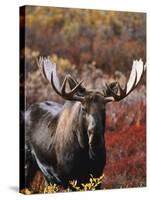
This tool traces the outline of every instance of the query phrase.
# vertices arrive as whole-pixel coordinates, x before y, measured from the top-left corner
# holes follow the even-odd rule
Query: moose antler
[[[50,82],[53,88],[56,92],[57,94],[61,96],[65,99],[70,100],[82,101],[84,99],[83,96],[82,96],[78,94],[82,93],[80,92],[85,90],[81,85],[83,81],[80,81],[79,83],[70,75],[69,74],[65,76],[64,80],[61,87],[60,84],[59,79],[56,72],[56,64],[51,62],[49,59],[50,58],[46,58],[40,57],[38,61],[37,59],[37,64],[45,79],[49,82]],[[68,80],[69,85],[71,90],[68,93],[66,90],[66,84]]]
[[[60,85],[59,79],[56,72],[56,64],[51,62],[48,57],[46,58],[40,57],[37,63],[45,79],[49,82],[50,82],[53,88],[56,92],[59,95],[68,100],[83,101],[84,99],[85,94],[89,92],[82,86],[81,85],[83,81],[77,82],[71,75],[67,74],[65,77],[61,86]],[[112,101],[119,101],[126,97],[127,96],[135,89],[142,78],[143,74],[146,69],[146,65],[143,65],[143,62],[140,58],[139,62],[138,60],[133,61],[132,69],[128,81],[123,89],[120,85],[119,82],[113,82],[108,85],[107,83],[106,85],[106,89],[104,92],[103,96],[106,103]],[[67,81],[70,87],[70,91],[66,91],[66,87]]]
[[[105,96],[104,94],[106,100],[111,97],[113,101],[119,101],[121,100],[130,94],[137,86],[141,79],[143,75],[145,70],[146,70],[146,65],[147,64],[143,65],[143,62],[140,58],[139,62],[138,60],[133,61],[132,69],[130,74],[129,79],[124,88],[122,88],[118,82],[114,82],[108,85],[107,83],[106,85],[106,89]]]

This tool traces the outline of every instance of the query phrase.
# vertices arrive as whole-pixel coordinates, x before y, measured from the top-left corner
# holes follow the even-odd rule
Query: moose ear
[[[112,90],[113,92],[113,93],[117,94],[119,89],[118,86],[118,82],[113,82],[108,85],[106,85],[105,89],[103,91],[104,95],[104,99],[105,103],[111,102],[116,100],[114,98],[112,95]]]
[[[104,99],[105,103],[106,103],[110,102],[115,101],[114,97],[110,96],[111,97],[105,97]]]

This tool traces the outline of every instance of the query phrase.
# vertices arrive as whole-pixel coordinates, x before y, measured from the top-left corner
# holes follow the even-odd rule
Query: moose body
[[[63,186],[64,187],[68,187],[70,180],[76,180],[80,183],[84,183],[88,181],[91,175],[95,177],[101,177],[106,161],[106,153],[104,136],[105,130],[105,104],[111,101],[118,101],[126,96],[136,87],[140,80],[145,69],[143,65],[142,61],[138,61],[141,70],[138,74],[134,63],[131,74],[134,75],[134,79],[129,78],[129,84],[123,90],[116,82],[109,85],[106,89],[103,94],[95,90],[87,90],[81,86],[82,81],[79,83],[70,76],[66,76],[61,88],[60,88],[54,65],[47,59],[39,59],[39,65],[46,79],[50,81],[55,91],[62,97],[67,100],[64,105],[59,104],[55,102],[47,101],[31,105],[25,113],[25,126],[26,130],[25,145],[25,183],[28,188],[37,169],[40,169],[48,183],[55,183]],[[66,85],[67,81],[71,90],[70,92],[66,92]],[[48,66],[51,70],[47,70]]]
[[[71,180],[78,180],[79,183],[87,182],[91,174],[96,177],[99,177],[102,173],[106,160],[106,154],[104,138],[105,116],[105,111],[102,112],[101,116],[94,116],[98,118],[102,121],[101,126],[97,123],[97,134],[94,135],[89,144],[88,128],[86,126],[86,113],[82,110],[82,106],[80,102],[67,102],[63,105],[53,102],[47,101],[46,102],[38,103],[31,105],[26,114],[27,118],[26,123],[26,143],[28,151],[35,159],[35,165],[37,164],[40,169],[43,173],[48,183],[56,183],[62,185],[66,187],[70,179]],[[30,162],[34,162],[27,157],[26,164],[26,170],[30,172]]]

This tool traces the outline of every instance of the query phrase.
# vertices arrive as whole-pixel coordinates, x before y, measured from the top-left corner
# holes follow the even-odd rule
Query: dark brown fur
[[[89,178],[91,174],[98,177],[102,174],[105,163],[105,144],[104,140],[105,120],[105,111],[101,96],[94,93],[87,96],[85,103],[75,102],[66,102],[63,106],[59,104],[52,102],[45,102],[33,104],[26,112],[26,145],[28,150],[27,152],[31,154],[30,159],[26,161],[27,173],[26,180],[27,180],[30,173],[30,167],[28,167],[32,162],[32,168],[35,164],[43,173],[48,182],[55,183],[59,184],[67,188],[69,180],[77,179],[79,183],[86,182]],[[94,126],[91,130],[90,123],[94,123]],[[26,184],[28,185],[31,184],[27,181]],[[95,121],[91,122],[91,119]]]

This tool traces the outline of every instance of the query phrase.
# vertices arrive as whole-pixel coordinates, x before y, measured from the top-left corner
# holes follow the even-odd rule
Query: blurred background
[[[51,60],[57,64],[57,70],[61,81],[68,72],[78,80],[84,79],[83,85],[88,88],[95,88],[102,90],[106,83],[117,80],[123,85],[128,77],[131,70],[133,60],[141,58],[145,64],[146,58],[146,14],[142,13],[128,12],[103,11],[95,10],[73,9],[31,6],[27,6],[22,14],[20,18],[20,26],[22,35],[25,27],[25,46],[21,50],[21,59],[25,59],[25,65],[26,79],[25,83],[26,97],[26,108],[34,102],[46,100],[51,100],[64,103],[63,99],[54,93],[51,87],[43,78],[40,73],[36,64],[36,58],[39,56],[50,56]],[[146,185],[146,85],[145,76],[137,88],[125,99],[118,103],[112,103],[107,105],[106,126],[106,138],[107,162],[104,173],[105,177],[103,181],[102,188],[142,187]],[[40,184],[36,179],[33,184],[36,189]]]

